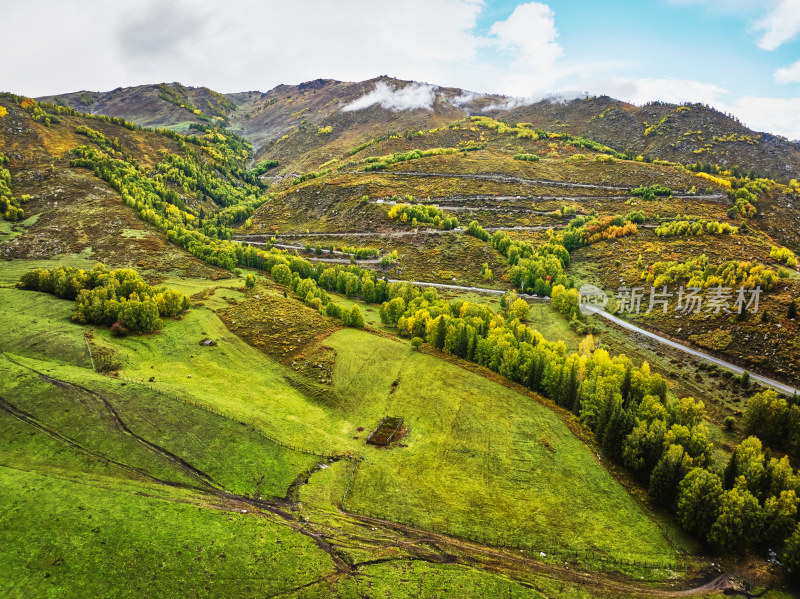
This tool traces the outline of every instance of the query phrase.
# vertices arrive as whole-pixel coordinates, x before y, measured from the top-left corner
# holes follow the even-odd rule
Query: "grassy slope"
[[[119,480],[90,477],[71,479],[0,466],[0,483],[2,487],[0,519],[0,593],[9,597],[86,597],[263,596],[293,589],[333,571],[326,554],[308,538],[281,525],[274,517],[264,517],[211,508],[204,499],[182,491],[163,489],[141,484],[123,484]]]
[[[551,410],[526,397],[457,367],[442,364],[436,357],[410,351],[407,344],[344,329],[325,340],[338,353],[333,385],[339,396],[346,399],[345,411],[359,413],[355,423],[370,429],[385,415],[403,416],[409,431],[403,441],[408,447],[385,450],[366,447],[347,502],[348,508],[451,533],[536,548],[590,550],[619,557],[643,556],[667,558],[674,553],[661,532]]]
[[[312,399],[330,389],[326,401],[315,401],[299,391],[296,376],[231,334],[211,311],[243,297],[237,290],[222,288],[179,322],[168,322],[158,335],[117,339],[96,328],[92,342],[93,352],[110,351],[122,366],[118,380],[92,373],[82,327],[66,322],[72,304],[40,294],[9,289],[0,290],[3,313],[12,315],[2,347],[18,361],[57,378],[77,382],[106,398],[134,432],[186,459],[226,489],[237,492],[280,496],[294,476],[313,463],[313,457],[291,452],[268,441],[263,434],[316,453],[355,452],[365,456],[347,506],[456,533],[487,538],[492,541],[536,542],[582,550],[594,548],[618,558],[631,555],[630,546],[637,545],[637,552],[668,558],[673,552],[656,527],[550,410],[501,386],[432,357],[409,351],[407,344],[345,329],[323,341],[337,354],[333,388],[310,385]],[[115,433],[89,395],[71,388],[68,393],[50,393],[56,387],[7,362],[3,367],[15,376],[6,391],[24,390],[25,409],[92,449],[173,482],[195,483]],[[406,448],[385,451],[363,446],[357,427],[373,427],[384,414],[395,413],[405,416],[410,428]],[[584,496],[586,510],[565,509],[558,496]],[[37,454],[20,441],[2,455]],[[183,280],[185,291],[210,287],[216,283]],[[80,423],[94,417],[91,436],[81,430]],[[198,342],[207,336],[218,342],[216,347],[201,347]],[[586,479],[602,492],[580,492]],[[580,538],[570,538],[569,528],[585,528]],[[46,458],[25,468],[44,468]],[[392,381],[401,381],[392,395]]]
[[[246,516],[232,511],[235,507],[208,495],[167,486],[157,481],[194,486],[203,486],[162,456],[162,452],[149,450],[114,426],[98,397],[106,399],[129,429],[159,447],[173,451],[213,478],[214,484],[235,493],[282,496],[291,481],[318,460],[278,446],[252,429],[149,389],[93,374],[81,327],[67,322],[71,304],[42,294],[1,289],[0,302],[4,315],[1,349],[8,353],[0,359],[0,396],[40,424],[37,428],[0,409],[0,537],[0,592],[8,596],[239,596],[287,591],[330,572],[330,559],[309,539],[281,525],[271,517]],[[55,378],[51,382],[26,367]],[[85,390],[60,381],[77,381]]]

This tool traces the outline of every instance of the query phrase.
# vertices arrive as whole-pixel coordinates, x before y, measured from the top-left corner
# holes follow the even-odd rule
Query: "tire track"
[[[62,388],[72,388],[90,396],[102,404],[116,429],[137,442],[162,459],[168,462],[199,482],[205,487],[220,489],[220,485],[211,477],[168,450],[134,433],[124,422],[109,401],[96,392],[81,385],[53,377],[15,360],[6,353],[0,349],[0,355],[12,363],[34,373],[43,380],[55,386]]]
[[[0,398],[0,408],[32,427],[69,447],[103,462],[113,464],[129,472],[133,472],[159,485],[196,491],[230,502],[243,503],[268,512],[281,518],[283,523],[299,533],[312,539],[316,545],[330,556],[338,573],[350,572],[350,560],[343,552],[324,540],[324,536],[308,529],[291,511],[295,509],[295,503],[287,498],[277,498],[270,500],[257,499],[229,492],[214,482],[212,478],[171,452],[138,436],[128,428],[113,408],[102,396],[83,386],[47,375],[15,360],[0,349],[0,355],[10,362],[34,373],[49,383],[61,388],[70,387],[80,390],[101,401],[105,404],[119,426],[119,430],[130,436],[164,459],[172,463],[201,483],[197,487],[183,483],[163,480],[139,469],[111,459],[82,445],[73,439],[40,422],[36,418],[10,403],[5,398]]]

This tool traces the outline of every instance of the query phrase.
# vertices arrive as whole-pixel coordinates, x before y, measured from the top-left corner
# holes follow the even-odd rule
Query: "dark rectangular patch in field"
[[[404,420],[402,417],[394,417],[386,416],[372,433],[368,436],[367,443],[382,446],[387,446],[397,437],[402,427]]]

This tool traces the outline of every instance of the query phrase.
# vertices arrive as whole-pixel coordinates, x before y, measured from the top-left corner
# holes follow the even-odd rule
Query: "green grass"
[[[169,323],[160,334],[149,337],[133,337],[113,340],[105,330],[96,334],[121,355],[124,365],[120,376],[133,382],[141,383],[190,403],[250,424],[283,442],[296,444],[304,449],[318,453],[335,448],[342,448],[337,442],[337,431],[331,431],[327,410],[310,402],[286,380],[287,371],[229,332],[215,315],[206,309],[196,309],[189,312],[180,323]],[[198,342],[209,337],[218,344],[212,347],[202,347]]]
[[[120,376],[130,390],[142,387],[167,396],[188,407],[194,406],[248,425],[285,444],[320,453],[355,452],[365,456],[347,502],[351,508],[460,535],[484,538],[491,541],[600,552],[619,558],[634,554],[667,557],[673,552],[657,528],[553,412],[529,398],[431,356],[411,351],[408,345],[352,330],[341,330],[324,341],[337,352],[332,386],[325,403],[311,399],[299,390],[288,371],[231,334],[208,308],[192,309],[180,322],[168,322],[158,335],[116,339],[100,328],[95,331],[95,342],[116,351],[122,365]],[[384,452],[362,444],[367,432],[386,414],[404,416],[410,429],[406,447]],[[217,341],[217,347],[200,347],[199,341],[207,337]],[[71,366],[53,369],[69,379]],[[163,418],[167,412],[155,410],[151,420]],[[328,386],[308,384],[310,389],[324,391]],[[392,382],[400,380],[392,394]],[[567,505],[562,497],[574,498]]]
[[[4,219],[0,219],[0,245],[4,242],[9,241],[25,233],[27,229],[36,223],[40,215],[41,214],[35,214],[21,221],[17,222],[8,221]]]
[[[385,563],[374,564],[359,568],[360,575],[342,579],[329,586],[314,586],[292,597],[303,597],[307,599],[326,599],[332,596],[343,599],[360,599],[366,597],[373,599],[392,599],[396,597],[434,598],[451,597],[482,599],[488,597],[542,599],[551,595],[539,593],[528,584],[522,584],[499,575],[476,571],[457,564],[430,564],[422,561],[398,560]],[[559,594],[558,597],[591,597],[577,588],[571,588],[572,594]],[[558,583],[545,585],[563,589],[570,586]]]
[[[0,547],[0,593],[7,597],[169,597],[184,596],[223,597],[268,596],[296,588],[334,571],[329,557],[308,537],[291,530],[274,517],[237,513],[232,506],[212,506],[203,498],[184,491],[97,477],[73,480],[0,466]]]
[[[38,481],[31,487],[63,495],[37,506],[12,494],[16,516],[28,522],[11,528],[13,534],[36,517],[44,523],[69,500],[104,514],[95,521],[119,523],[105,498],[124,509],[151,515],[156,508],[164,514],[156,524],[182,538],[181,527],[220,527],[219,538],[207,533],[217,544],[228,543],[247,526],[218,521],[203,507],[176,507],[174,494],[189,493],[154,484],[152,478],[204,489],[202,482],[116,428],[100,398],[116,411],[132,433],[181,458],[208,476],[212,485],[239,494],[281,497],[294,479],[321,461],[319,457],[287,449],[284,444],[320,454],[347,453],[364,458],[351,482],[352,462],[338,461],[315,473],[299,491],[300,507],[311,521],[332,522],[349,482],[347,509],[454,535],[547,552],[546,560],[558,559],[560,552],[578,551],[616,558],[671,562],[676,554],[655,524],[553,412],[530,398],[433,356],[411,350],[408,344],[345,328],[319,342],[336,353],[332,385],[314,382],[278,363],[232,334],[210,308],[247,301],[236,282],[185,282],[183,289],[214,292],[204,302],[154,335],[113,338],[105,328],[95,328],[91,343],[94,354],[109,352],[119,364],[119,378],[95,374],[85,352],[84,327],[68,322],[72,303],[19,289],[0,289],[0,300],[7,316],[1,325],[0,347],[23,367],[3,359],[0,395],[81,447],[75,450],[0,412],[0,463]],[[399,580],[407,591],[440,588],[452,574],[452,590],[487,596],[522,592],[518,585],[455,565],[446,572],[437,566],[402,561],[392,565],[363,566],[375,579],[374,596],[389,596]],[[69,564],[67,577],[34,584],[20,573],[19,554],[8,556],[8,581],[25,589],[78,589],[83,571],[61,556],[65,541],[53,523],[37,525],[57,564]],[[363,444],[368,433],[385,414],[405,416],[408,433],[399,448],[379,449]],[[174,540],[162,534],[128,558],[128,564],[152,576],[152,554],[170,547]],[[188,565],[170,554],[155,584],[166,595],[174,581],[192,578]],[[365,592],[363,578],[313,585],[297,596],[322,596],[334,590],[344,596]],[[119,580],[105,546],[92,548],[93,569]],[[133,522],[130,535],[111,528],[117,543],[140,544],[139,522]],[[223,590],[201,576],[211,595],[248,594],[240,585]],[[347,547],[354,559],[375,559],[373,540],[364,547]],[[25,366],[86,387],[87,391],[39,378]],[[219,581],[229,563],[215,561],[203,567]],[[318,558],[302,549],[310,564],[297,577],[317,575]],[[293,562],[279,567],[270,584],[281,584],[284,573],[300,567]],[[141,507],[131,507],[133,487],[146,494]],[[235,585],[268,584],[241,574]],[[281,560],[280,553],[265,548],[265,559]],[[68,518],[63,530],[82,538]],[[217,346],[200,347],[203,338],[215,339]],[[219,500],[203,494],[202,506]],[[94,493],[97,486],[106,490],[102,500]],[[48,341],[47,330],[59,331]],[[245,573],[251,562],[242,557]],[[181,495],[179,502],[197,501]],[[142,491],[142,484],[159,491]]]
[[[3,350],[34,357],[51,359],[62,363],[91,368],[91,361],[84,335],[84,329],[69,320],[72,313],[73,303],[44,294],[13,289],[0,289],[0,311],[4,316],[0,346]]]
[[[139,229],[123,229],[120,233],[122,237],[128,238],[141,239],[145,239],[150,234],[148,231]]]
[[[78,253],[65,254],[48,259],[16,259],[12,261],[2,262],[3,266],[0,270],[0,285],[8,286],[16,284],[22,274],[30,270],[38,268],[49,269],[55,268],[59,266],[69,266],[87,269],[91,269],[98,261],[91,259],[93,252],[91,246]]]
[[[0,348],[7,352],[26,351],[24,355],[11,354],[13,359],[59,380],[76,382],[87,390],[43,379],[31,370],[0,357],[0,396],[92,451],[139,469],[153,477],[196,485],[196,479],[187,478],[174,465],[119,430],[102,401],[107,401],[133,433],[183,458],[213,479],[214,483],[233,493],[282,497],[296,476],[312,467],[319,459],[281,447],[250,424],[224,417],[144,384],[94,374],[83,334],[88,328],[67,321],[72,303],[39,293],[18,290],[0,289],[0,301],[6,315]],[[114,347],[102,341],[103,332],[95,330],[94,352]],[[36,448],[20,452],[36,456]],[[180,323],[169,323],[177,329]]]
[[[579,345],[583,337],[570,328],[569,324],[564,316],[552,308],[549,304],[541,303],[531,303],[530,309],[528,325],[539,331],[548,341],[564,341],[567,351],[577,351]]]
[[[371,431],[383,415],[403,416],[409,431],[403,446],[389,450],[366,447],[347,500],[347,508],[458,535],[537,549],[590,551],[621,558],[671,559],[675,552],[654,523],[611,476],[586,447],[579,442],[554,412],[518,393],[428,355],[411,351],[407,344],[344,329],[325,340],[337,353],[333,387],[343,402],[342,409],[352,414],[353,424]]]

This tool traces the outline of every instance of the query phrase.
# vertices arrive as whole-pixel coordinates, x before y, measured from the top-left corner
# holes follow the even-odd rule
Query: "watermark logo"
[[[579,288],[579,308],[582,314],[587,315],[599,310],[602,311],[609,301],[607,294],[595,285],[585,284]]]
[[[621,286],[616,291],[614,304],[609,311],[614,314],[649,314],[657,310],[666,315],[671,310],[673,314],[685,315],[702,314],[715,315],[738,315],[743,318],[748,314],[757,314],[759,307],[759,301],[762,290],[758,285],[753,289],[747,289],[743,286],[737,289],[721,286],[704,288],[698,287],[681,287],[671,290],[667,285],[660,288],[631,287]],[[579,308],[582,314],[586,315],[604,310],[609,302],[609,297],[602,289],[590,284],[583,284],[579,290]]]
[[[618,288],[613,314],[648,314],[660,307],[662,314],[667,314],[671,306],[674,314],[738,314],[743,315],[747,313],[757,314],[761,289],[759,285],[752,289],[746,289],[742,286],[738,289],[720,286],[704,288],[698,287],[680,287],[676,290],[672,290],[665,285],[661,289],[640,287],[632,287],[622,286]]]

